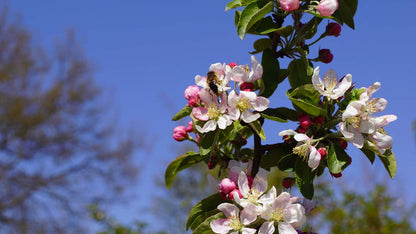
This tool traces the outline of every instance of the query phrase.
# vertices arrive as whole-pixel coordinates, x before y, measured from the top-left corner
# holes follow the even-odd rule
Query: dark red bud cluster
[[[245,91],[252,91],[254,87],[253,83],[249,82],[243,82],[240,86],[240,90]]]
[[[326,34],[330,36],[333,36],[338,37],[340,35],[341,29],[341,25],[337,24],[339,23],[332,22],[330,23],[326,26]]]
[[[319,61],[323,62],[324,63],[330,63],[333,59],[334,56],[333,55],[329,49],[320,49],[319,52],[319,58],[318,56]]]

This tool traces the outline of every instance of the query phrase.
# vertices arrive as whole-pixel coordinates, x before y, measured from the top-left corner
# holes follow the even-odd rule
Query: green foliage
[[[390,150],[392,149],[388,149],[383,155],[377,154],[377,155],[382,162],[389,174],[391,178],[394,178],[397,168],[397,165],[394,153]]]
[[[172,184],[174,179],[179,172],[196,164],[202,161],[204,159],[201,155],[194,152],[190,151],[178,157],[169,164],[166,170],[165,175],[165,182],[168,189]]]
[[[284,107],[280,107],[278,108],[269,108],[262,112],[261,114],[264,118],[275,121],[280,122],[287,122],[287,120],[296,121],[298,121],[298,114],[295,110],[288,108]]]
[[[273,8],[273,2],[269,2],[265,4],[261,1],[258,1],[251,3],[244,8],[239,18],[237,26],[237,32],[240,38],[243,39],[246,34],[254,24],[260,20],[267,14],[271,12]]]
[[[174,115],[172,119],[173,121],[177,121],[185,117],[190,115],[192,111],[192,107],[191,107],[187,105],[181,109],[178,113]]]
[[[313,72],[313,68],[306,59],[297,59],[291,61],[288,68],[289,72],[288,78],[290,84],[292,88],[296,88],[303,85],[307,84],[311,84],[311,77],[312,73],[309,72],[311,68]]]
[[[219,193],[216,193],[202,200],[195,205],[191,210],[186,224],[186,227],[187,231],[190,227],[193,230],[197,229],[199,225],[203,223],[202,221],[204,221],[210,217],[217,214],[217,213],[221,211],[217,210],[218,205],[225,202],[222,198]]]
[[[270,150],[262,157],[260,166],[265,169],[268,170],[272,167],[278,166],[282,171],[283,170],[279,165],[288,157],[292,156],[292,146],[288,144],[284,143],[278,143],[274,148]],[[287,168],[283,169],[286,170]]]
[[[331,173],[336,174],[341,172],[347,166],[349,161],[349,157],[348,155],[342,147],[338,144],[331,144],[328,151],[327,155],[328,167]]]
[[[262,60],[263,71],[263,75],[262,79],[263,83],[261,88],[260,95],[264,97],[269,97],[273,94],[277,87],[279,83],[281,83],[284,79],[285,78],[280,75],[280,68],[279,63],[270,49],[267,49],[263,51]]]
[[[314,190],[313,181],[315,176],[315,172],[311,170],[311,169],[307,164],[306,162],[299,158],[298,159],[295,164],[296,180],[296,184],[297,182],[300,191],[304,197],[311,200],[313,198],[314,194]]]
[[[353,29],[355,28],[355,26],[353,18],[356,12],[358,3],[358,0],[338,0],[339,6],[337,10],[334,14],[334,18],[336,18],[338,22],[343,23],[344,23]]]
[[[313,116],[326,116],[327,112],[327,110],[319,106],[320,97],[320,93],[316,90],[312,84],[308,84],[300,86],[293,90],[289,90],[287,93],[288,98],[292,101],[293,105],[301,110],[306,113]]]

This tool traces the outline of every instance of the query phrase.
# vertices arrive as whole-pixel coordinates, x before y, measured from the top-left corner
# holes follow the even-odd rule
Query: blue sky
[[[11,15],[19,14],[23,23],[33,32],[36,40],[49,47],[58,39],[63,37],[67,29],[72,28],[76,30],[77,36],[87,55],[96,67],[96,81],[110,96],[117,110],[120,124],[126,127],[133,125],[153,138],[152,151],[148,153],[139,152],[137,156],[143,164],[142,176],[136,190],[154,190],[152,175],[162,175],[168,163],[178,155],[171,154],[178,145],[172,138],[172,131],[176,124],[170,120],[173,114],[186,104],[183,94],[185,87],[194,84],[194,75],[206,73],[210,64],[218,62],[230,62],[249,63],[250,56],[247,52],[252,50],[252,43],[256,37],[249,36],[242,42],[238,37],[233,23],[234,11],[224,12],[226,1],[194,1],[190,0],[176,1],[155,0],[151,1],[107,1],[89,0],[57,1],[53,0],[35,1],[8,1]],[[393,150],[397,156],[398,166],[397,178],[389,181],[406,193],[404,197],[414,201],[416,196],[414,177],[414,169],[416,165],[416,142],[411,127],[412,120],[416,119],[415,102],[416,83],[414,75],[416,44],[414,40],[416,33],[413,16],[416,2],[409,0],[395,1],[366,1],[360,0],[356,17],[356,31],[343,26],[340,38],[329,37],[321,41],[311,50],[311,54],[317,54],[318,48],[330,48],[335,57],[331,64],[318,64],[324,72],[332,67],[340,76],[350,72],[358,87],[368,86],[377,81],[381,81],[382,87],[374,96],[385,98],[390,102],[383,114],[396,114],[398,119],[387,127],[388,133],[393,136],[394,142]],[[358,177],[367,163],[363,155],[351,149],[354,164],[344,172],[343,181]],[[129,216],[142,217],[138,213],[155,194],[141,194],[134,209],[129,211]],[[278,125],[277,129],[270,131],[268,139],[275,142],[280,140],[276,133],[288,127],[284,125]],[[380,163],[376,163],[372,168],[385,174],[384,169]],[[281,105],[277,99],[273,107]],[[284,94],[286,88],[278,89]]]

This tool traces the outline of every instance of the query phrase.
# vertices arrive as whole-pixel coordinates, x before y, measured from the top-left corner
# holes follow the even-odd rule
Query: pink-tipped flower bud
[[[252,177],[248,175],[247,176],[247,177],[249,188],[251,188],[253,183],[253,177]]]
[[[330,63],[333,59],[334,56],[333,55],[329,49],[320,49],[319,52],[319,58],[318,56],[319,61],[323,62],[324,63]]]
[[[321,0],[318,6],[318,9],[319,13],[323,16],[331,16],[338,8],[338,1],[336,0]]]
[[[282,6],[283,10],[288,11],[293,11],[299,9],[300,4],[299,0],[280,0],[280,5]]]
[[[200,103],[200,100],[197,98],[192,98],[188,100],[188,106],[193,107],[198,107]]]
[[[302,127],[303,126],[299,126],[296,130],[297,132],[302,133],[303,133],[303,134],[307,132],[307,129]]]
[[[240,90],[245,91],[252,91],[254,87],[254,85],[250,82],[243,82],[240,86]]]
[[[310,119],[309,115],[302,113],[300,113],[298,118],[300,122],[301,127],[307,129],[312,123],[311,119]]]
[[[232,191],[238,187],[236,186],[235,182],[228,178],[225,178],[221,181],[220,186],[220,191],[226,194],[228,194]]]
[[[340,144],[343,149],[346,149],[348,145],[347,141],[346,141],[342,139],[337,139],[338,143]]]
[[[190,121],[189,120],[188,125],[186,128],[186,132],[193,132],[193,123],[194,122]]]
[[[188,138],[188,134],[187,134],[185,126],[178,126],[174,128],[174,132],[173,137],[176,141],[183,141]]]
[[[325,148],[322,147],[318,149],[318,153],[321,155],[321,159],[327,155],[327,152]]]
[[[235,200],[234,197],[235,194],[238,194],[239,198],[242,198],[243,197],[241,193],[238,189],[235,189],[228,194],[229,199],[234,200]]]
[[[321,125],[323,123],[324,119],[322,116],[317,116],[319,117],[315,117],[314,120],[314,124],[317,125]]]
[[[287,189],[288,189],[293,186],[295,182],[295,178],[291,177],[287,177],[283,178],[282,182],[282,186]]]
[[[327,35],[332,36],[338,37],[340,35],[341,29],[341,25],[337,23],[333,22],[329,23],[326,27],[326,33]]]
[[[199,99],[199,95],[198,94],[200,90],[200,88],[196,85],[191,85],[193,86],[188,86],[185,91],[184,94],[185,98],[189,101],[191,99]]]
[[[337,173],[335,174],[336,173],[331,173],[332,176],[336,178],[342,177],[342,172]]]
[[[234,62],[231,62],[227,65],[230,66],[232,68],[233,68],[238,65]]]

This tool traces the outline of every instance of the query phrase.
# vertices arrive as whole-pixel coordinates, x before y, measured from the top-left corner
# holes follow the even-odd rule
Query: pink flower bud
[[[240,86],[240,90],[245,91],[252,91],[254,87],[252,83],[250,82],[243,82]]]
[[[322,116],[317,116],[319,117],[315,117],[314,120],[315,125],[319,125],[323,123],[324,119]]]
[[[291,177],[287,177],[283,178],[282,182],[282,186],[286,188],[287,189],[288,189],[293,186],[293,185],[295,182],[295,178]]]
[[[341,172],[334,174],[335,173],[331,173],[332,176],[336,178],[342,177],[342,172]]]
[[[232,191],[238,187],[236,186],[235,182],[228,178],[225,178],[221,181],[220,186],[220,191],[226,194],[228,194]]]
[[[193,132],[193,123],[194,122],[190,121],[189,120],[188,125],[186,128],[186,132]]]
[[[230,66],[232,68],[233,68],[238,65],[234,62],[231,62],[227,65]]]
[[[188,138],[188,134],[187,134],[185,126],[178,126],[174,128],[174,132],[173,137],[176,141],[182,141]]]
[[[324,63],[330,63],[333,59],[333,55],[329,49],[322,49],[320,50],[319,51],[319,58],[318,56],[319,61],[323,62]]]
[[[193,107],[198,107],[200,103],[200,99],[198,98],[192,98],[188,100],[188,106]]]
[[[341,27],[338,23],[333,22],[329,23],[326,27],[326,34],[330,36],[334,36],[337,37],[339,36],[341,31]]]
[[[297,132],[302,133],[303,133],[303,134],[307,132],[307,129],[306,129],[301,126],[299,126],[296,130]]]
[[[285,11],[293,11],[298,9],[300,4],[299,1],[300,0],[280,0],[280,4]]]
[[[301,127],[307,129],[312,123],[311,119],[310,119],[309,115],[302,113],[300,113],[298,118],[300,122]]]
[[[251,188],[253,183],[253,177],[252,177],[248,175],[247,176],[247,177],[249,188]]]
[[[321,159],[326,156],[327,152],[325,148],[322,147],[318,149],[318,153],[321,155]]]
[[[184,94],[184,95],[187,100],[194,99],[199,99],[199,95],[198,94],[200,90],[200,88],[198,86],[194,85],[190,86],[188,86],[185,91]]]
[[[235,189],[228,194],[229,199],[234,200],[234,193],[237,193],[240,199],[241,198],[243,197],[241,193],[238,189]]]
[[[331,16],[338,8],[338,1],[336,0],[321,0],[318,6],[318,9],[319,13],[323,16]]]

